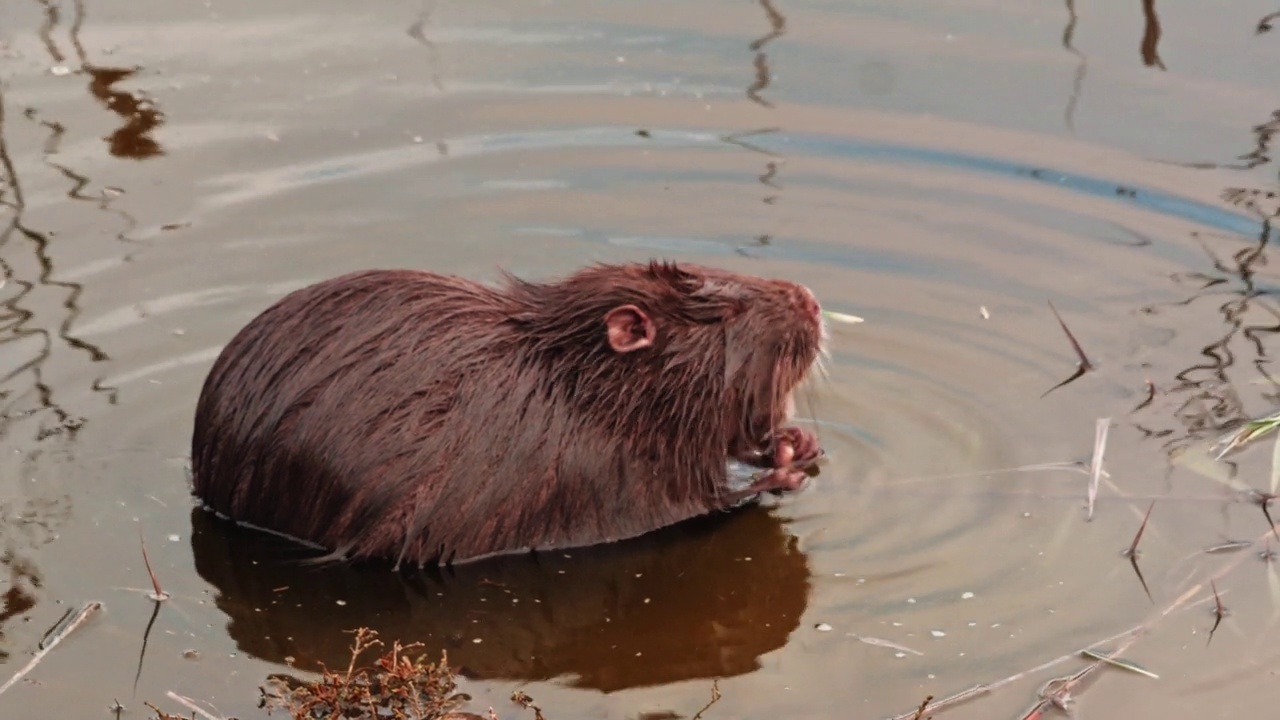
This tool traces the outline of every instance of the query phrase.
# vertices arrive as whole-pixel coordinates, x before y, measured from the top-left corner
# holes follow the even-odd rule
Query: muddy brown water
[[[452,2],[6,0],[0,7],[0,247],[4,284],[0,291],[0,683],[29,663],[45,632],[68,610],[95,599],[106,607],[0,697],[0,717],[106,717],[115,699],[140,718],[147,700],[183,712],[165,693],[194,697],[219,716],[257,717],[256,689],[269,673],[345,663],[346,630],[360,625],[450,653],[478,707],[524,717],[506,698],[522,688],[553,718],[692,717],[718,680],[723,697],[705,718],[883,718],[973,686],[1014,680],[937,717],[1022,718],[1044,683],[1085,667],[1075,651],[1152,622],[1125,655],[1161,678],[1107,669],[1073,694],[1089,717],[1267,717],[1279,703],[1280,575],[1258,554],[1276,543],[1258,506],[1239,501],[1215,474],[1235,468],[1237,486],[1270,490],[1270,440],[1215,466],[1182,462],[1235,422],[1275,410],[1270,358],[1280,322],[1266,216],[1275,214],[1278,35],[1255,30],[1272,3],[890,1]],[[359,267],[415,266],[493,279],[499,266],[539,278],[591,262],[661,255],[805,281],[831,310],[863,316],[862,325],[833,324],[830,376],[806,394],[801,411],[815,419],[831,460],[803,495],[606,548],[402,578],[380,569],[307,567],[297,546],[211,520],[188,497],[185,467],[194,401],[213,356],[239,327],[289,289]],[[1083,466],[998,472],[1042,463],[1089,463],[1097,418],[1112,418],[1103,478],[1092,522],[1087,522]],[[1046,302],[1056,305],[1098,369],[1046,395],[1077,363]],[[1122,553],[1155,498],[1140,563],[1151,599]],[[139,530],[169,599],[155,612],[139,550]],[[1230,611],[1211,640],[1211,578]],[[1257,541],[1236,555],[1203,552],[1225,540]]]

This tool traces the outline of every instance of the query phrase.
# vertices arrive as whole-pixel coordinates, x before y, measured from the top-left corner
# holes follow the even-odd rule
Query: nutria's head
[[[512,321],[532,342],[536,359],[550,373],[558,398],[590,413],[595,421],[616,431],[640,452],[666,453],[692,447],[703,456],[715,448],[719,455],[708,459],[723,464],[725,456],[766,449],[775,430],[780,428],[794,410],[793,391],[815,366],[826,338],[819,303],[807,288],[790,282],[765,279],[699,266],[654,262],[646,264],[602,265],[590,267],[555,283],[535,284],[509,278],[509,289],[519,308]]]

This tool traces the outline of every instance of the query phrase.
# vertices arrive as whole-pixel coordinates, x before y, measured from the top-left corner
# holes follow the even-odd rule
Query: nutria
[[[500,287],[413,269],[366,270],[340,276],[291,292],[252,320],[222,350],[206,378],[196,409],[192,449],[193,492],[208,508],[231,519],[301,539],[331,551],[330,559],[394,558],[399,563],[447,564],[512,552],[576,547],[634,537],[693,517],[743,504],[766,492],[797,491],[821,452],[814,434],[785,424],[794,410],[792,392],[817,362],[826,333],[819,306],[811,291],[800,285],[697,266],[656,262],[590,266],[556,282],[534,283],[506,274]],[[743,464],[760,471],[744,477]]]

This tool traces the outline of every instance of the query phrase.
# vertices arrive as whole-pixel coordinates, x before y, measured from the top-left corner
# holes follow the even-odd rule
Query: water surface
[[[515,718],[510,691],[523,688],[552,717],[633,718],[666,711],[692,717],[718,680],[723,697],[704,717],[883,718],[980,684],[1017,679],[938,717],[1022,717],[1045,682],[1083,668],[1081,658],[1026,672],[1147,621],[1202,584],[1126,653],[1161,680],[1109,669],[1076,693],[1083,712],[1103,717],[1252,717],[1274,710],[1280,577],[1256,555],[1271,543],[1262,512],[1180,459],[1237,422],[1275,409],[1269,355],[1280,320],[1267,219],[1278,211],[1271,139],[1280,125],[1274,81],[1280,37],[1254,31],[1268,3],[838,2],[819,0],[641,2],[132,2],[14,0],[0,7],[0,270],[0,565],[0,677],[19,671],[66,610],[97,599],[107,608],[0,698],[4,716],[95,717],[119,700],[135,715],[173,690],[228,716],[256,717],[257,688],[269,673],[345,663],[346,630],[362,625],[451,654],[478,706]],[[804,397],[830,458],[809,491],[773,504],[612,547],[401,578],[376,568],[313,568],[299,547],[217,522],[192,506],[184,474],[195,398],[215,354],[246,321],[292,288],[360,267],[413,266],[493,280],[500,269],[549,278],[584,264],[659,256],[806,282],[829,309],[866,318],[862,325],[833,324],[830,374]],[[1106,470],[1091,523],[1083,510],[1096,419],[1111,418]],[[1239,487],[1270,489],[1270,443],[1232,457]],[[1052,300],[1097,369],[1046,395],[1078,362],[1047,303]],[[1140,562],[1149,595],[1122,554],[1155,498]],[[170,599],[154,612],[138,534]],[[1211,577],[1230,610],[1211,640]],[[1238,555],[1203,553],[1224,540],[1257,540]]]

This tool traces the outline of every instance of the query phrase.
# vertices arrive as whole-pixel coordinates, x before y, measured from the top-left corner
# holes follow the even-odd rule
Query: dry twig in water
[[[85,622],[95,613],[102,608],[102,603],[97,601],[86,602],[74,615],[67,616],[55,626],[41,643],[40,648],[28,663],[8,680],[0,689],[0,694],[4,693],[23,678],[41,662],[47,654],[53,650],[61,641]]]
[[[324,668],[321,679],[307,683],[284,675],[273,675],[260,690],[260,707],[284,709],[294,720],[314,720],[343,717],[392,717],[419,720],[439,720],[446,717],[465,700],[465,694],[455,693],[456,685],[444,654],[438,663],[429,663],[421,656],[411,659],[405,652],[422,647],[421,643],[402,644],[395,642],[369,667],[358,666],[359,658],[369,650],[383,646],[376,632],[367,628],[356,629],[348,668],[343,672],[335,672]]]
[[[933,701],[933,696],[929,694],[922,702],[912,719],[913,720],[928,720],[924,714],[929,705]]]

